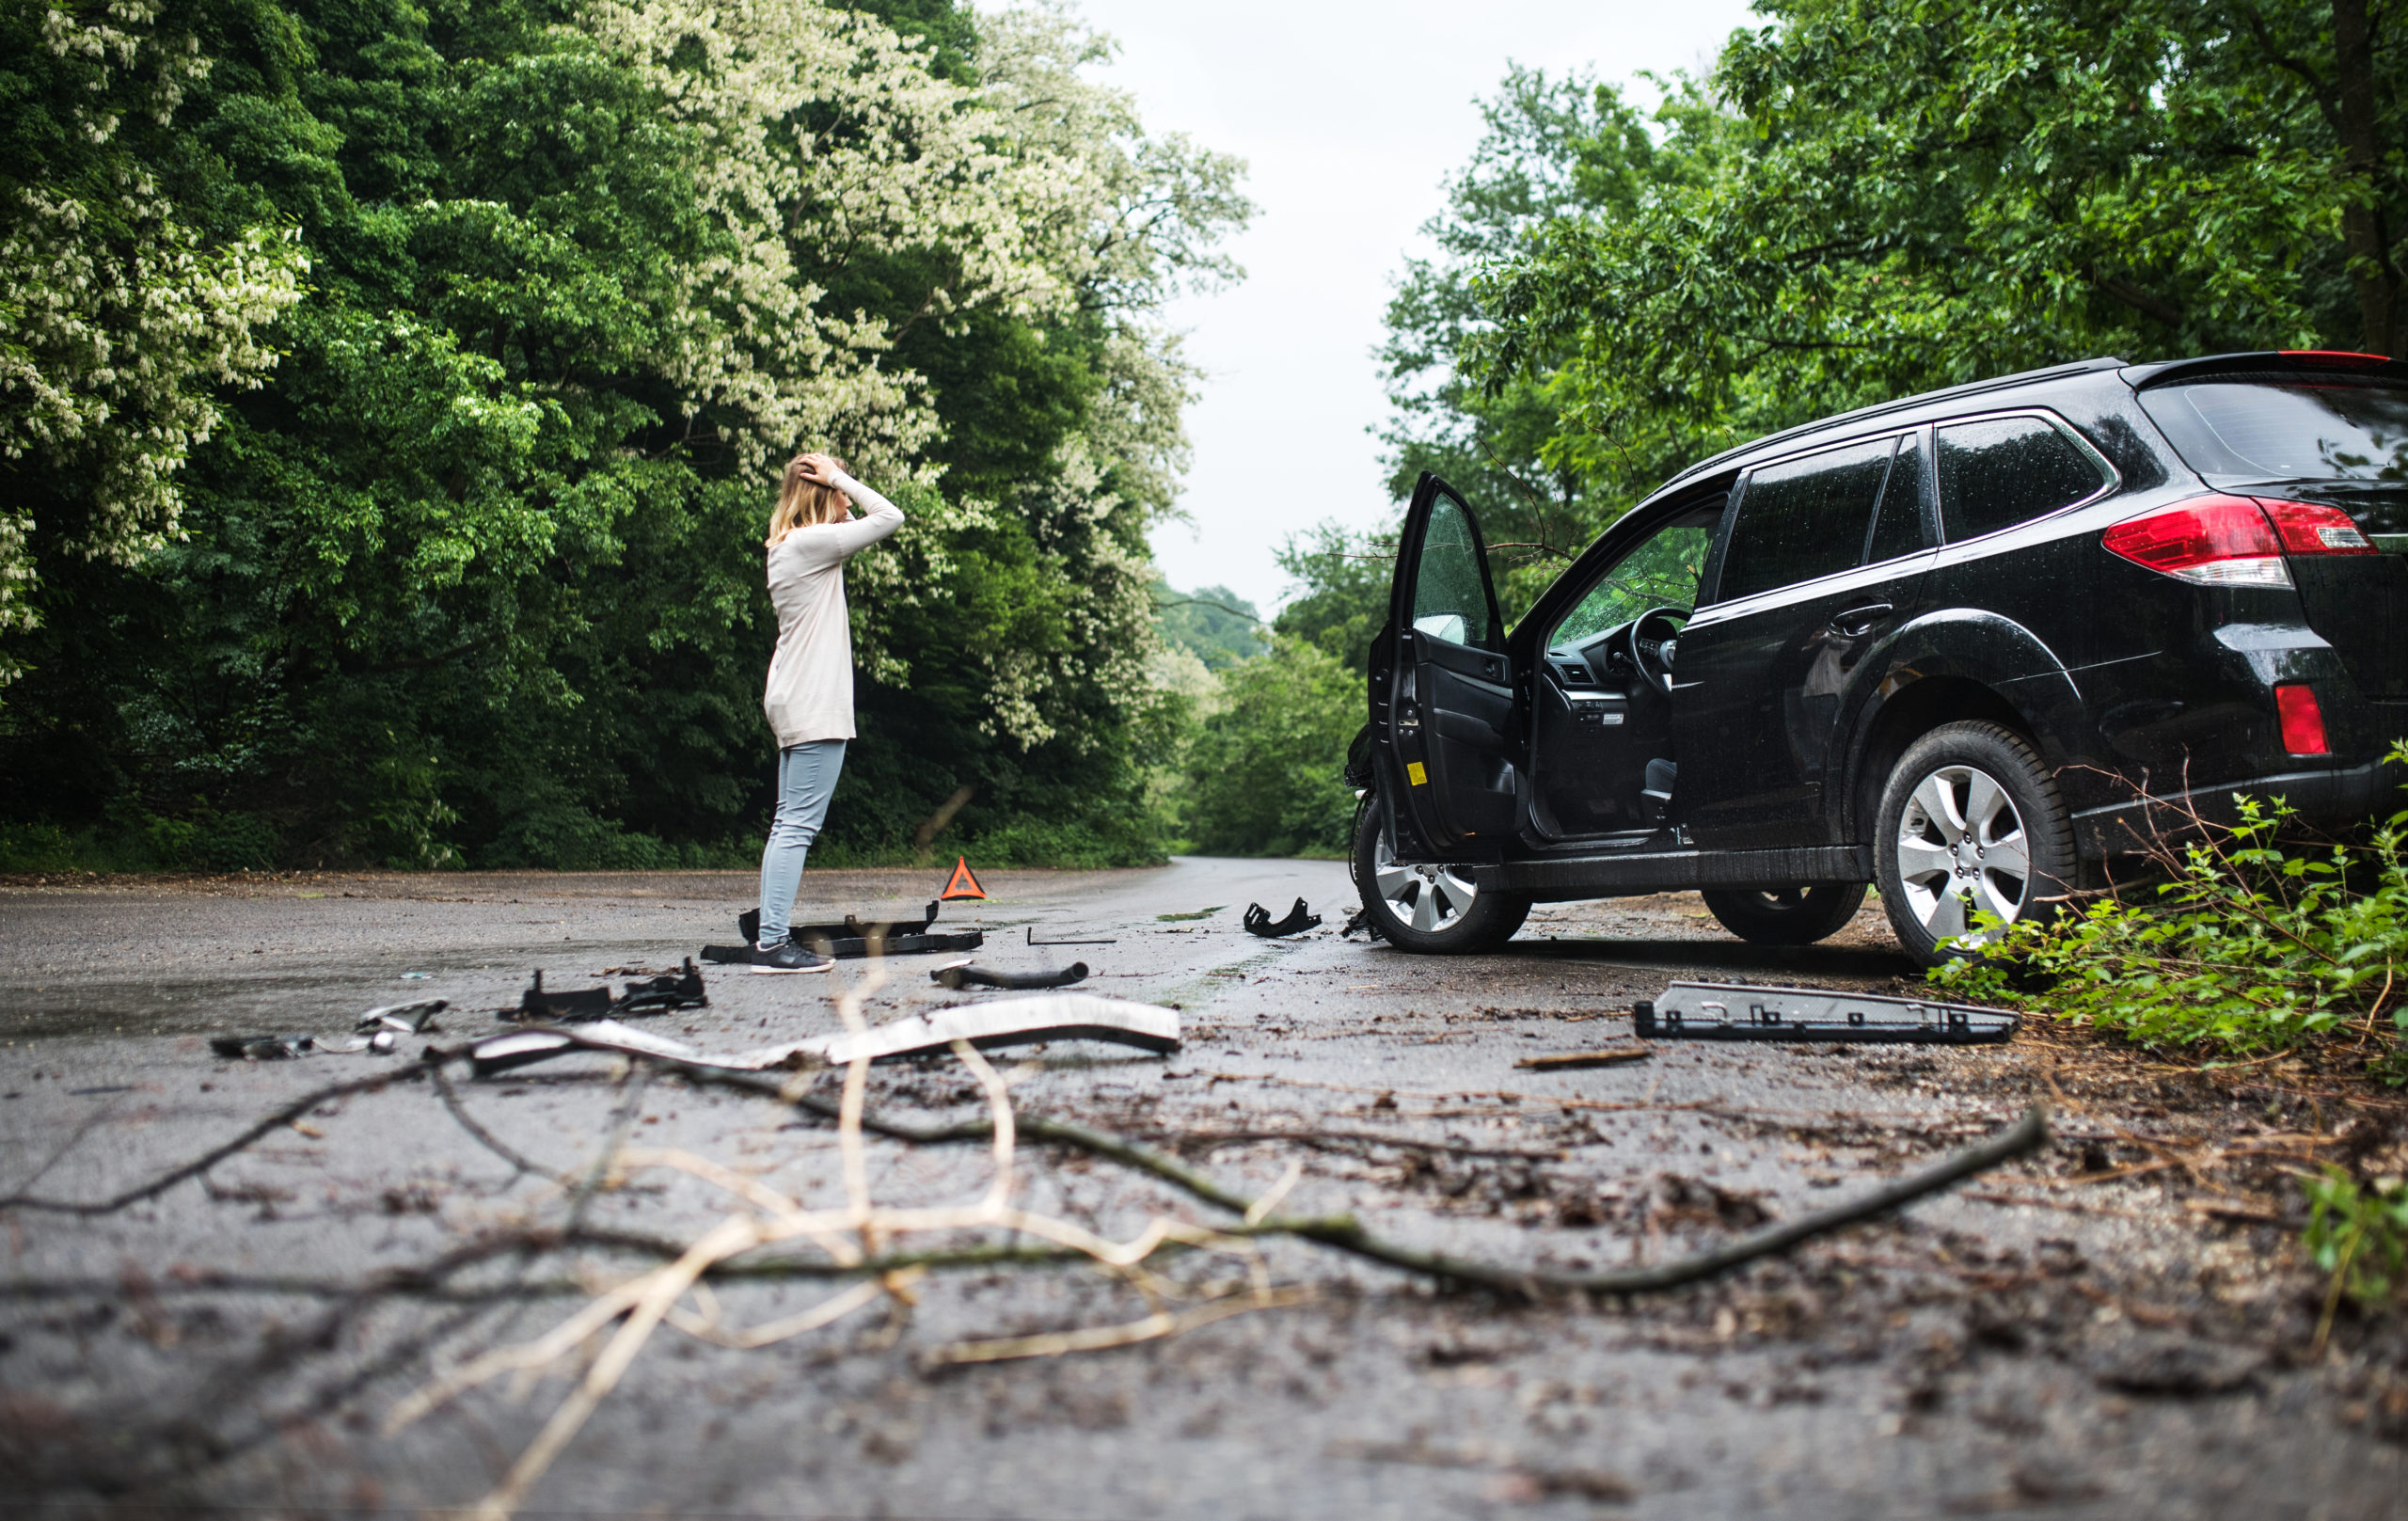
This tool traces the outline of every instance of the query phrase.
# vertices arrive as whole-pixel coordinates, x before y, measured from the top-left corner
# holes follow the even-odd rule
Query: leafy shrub
[[[1966,960],[1934,970],[1932,980],[1971,996],[2044,1006],[2061,1017],[2091,1022],[2147,1043],[2246,1054],[2277,1050],[2353,1021],[2372,1028],[2386,1014],[2394,1029],[2408,1029],[2408,988],[2395,989],[2395,973],[2408,955],[2408,811],[2395,815],[2359,842],[2292,854],[2283,835],[2295,812],[2281,802],[2242,799],[2237,826],[2209,829],[2179,849],[2162,845],[2156,857],[2168,877],[2148,899],[2112,895],[2071,909],[2052,922],[2017,922]],[[2386,758],[2408,766],[2408,743]],[[2397,1078],[2408,1079],[2395,1058],[2385,1063]]]

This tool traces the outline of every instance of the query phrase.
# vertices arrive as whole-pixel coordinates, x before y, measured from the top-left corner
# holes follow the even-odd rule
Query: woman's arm
[[[864,516],[831,526],[830,535],[848,556],[893,534],[904,522],[904,514],[889,499],[839,468],[829,472],[832,483],[864,510]]]

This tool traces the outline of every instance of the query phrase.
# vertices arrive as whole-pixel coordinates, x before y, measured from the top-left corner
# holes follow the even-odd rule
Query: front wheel
[[[1709,889],[1700,894],[1708,909],[1728,930],[1754,943],[1780,945],[1803,945],[1818,943],[1845,927],[1854,916],[1866,895],[1866,884],[1822,883],[1755,889]]]
[[[1374,795],[1358,810],[1352,860],[1353,873],[1366,912],[1383,938],[1401,949],[1424,954],[1456,954],[1489,950],[1508,941],[1521,927],[1532,906],[1529,896],[1480,890],[1467,868],[1440,864],[1407,864],[1396,861],[1382,825],[1382,814]]]
[[[1976,924],[1976,913],[1987,912],[2004,924],[2050,915],[2074,880],[2076,859],[2069,816],[2053,779],[2028,739],[1999,723],[1961,721],[1941,726],[1913,742],[1893,769],[1877,816],[1876,863],[1884,907],[1902,948],[1925,965],[1937,965],[1994,932]]]

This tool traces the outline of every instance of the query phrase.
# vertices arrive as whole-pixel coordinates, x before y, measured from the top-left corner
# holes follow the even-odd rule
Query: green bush
[[[2167,877],[2148,898],[2106,895],[2047,922],[2019,921],[1965,960],[1935,969],[1931,979],[1964,995],[2031,1005],[2157,1046],[2195,1048],[2212,1055],[2275,1052],[2346,1023],[2408,1030],[2408,988],[2395,988],[2395,973],[2408,955],[2408,811],[2395,815],[2361,840],[2297,853],[2284,842],[2294,813],[2280,800],[2240,800],[2240,823],[2158,855]],[[2396,1081],[2408,1079],[2395,1048],[2378,1065]],[[2408,743],[2387,758],[2408,766]]]
[[[1356,800],[1341,777],[1347,745],[1365,719],[1362,677],[1320,647],[1282,636],[1268,656],[1241,663],[1225,673],[1220,707],[1206,718],[1189,753],[1186,826],[1195,849],[1215,854],[1343,856]]]

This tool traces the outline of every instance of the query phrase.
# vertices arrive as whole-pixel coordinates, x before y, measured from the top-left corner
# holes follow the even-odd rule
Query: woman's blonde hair
[[[771,516],[766,547],[774,547],[796,528],[844,521],[850,514],[838,489],[810,479],[803,474],[806,456],[799,455],[786,465],[778,501]],[[839,459],[836,467],[848,471],[848,467]]]

